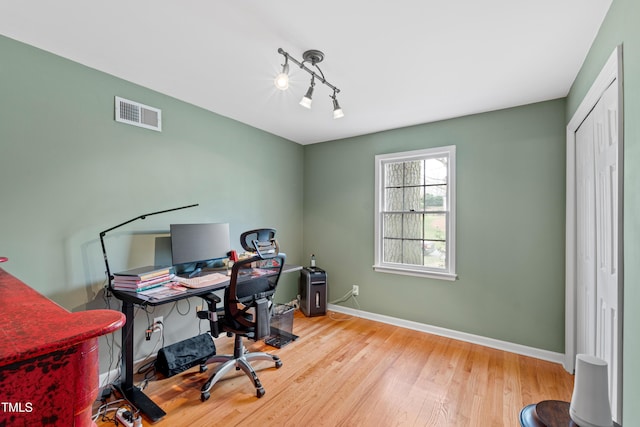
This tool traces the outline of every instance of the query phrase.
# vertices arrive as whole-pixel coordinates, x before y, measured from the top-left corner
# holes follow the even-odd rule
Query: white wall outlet
[[[152,332],[157,332],[155,331],[162,332],[163,330],[164,325],[163,322],[163,316],[159,316],[154,318],[154,324],[153,322]]]
[[[354,296],[358,296],[359,294],[359,286],[357,285],[353,285],[352,290],[352,295]]]

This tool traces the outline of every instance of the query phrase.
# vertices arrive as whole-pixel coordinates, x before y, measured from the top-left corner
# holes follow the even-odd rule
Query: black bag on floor
[[[155,362],[155,369],[167,378],[182,372],[192,367],[203,363],[216,354],[215,344],[210,334],[205,333],[183,341],[164,347],[158,351],[157,358]]]

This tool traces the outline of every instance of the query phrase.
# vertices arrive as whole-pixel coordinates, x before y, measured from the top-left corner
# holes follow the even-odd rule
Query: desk
[[[112,290],[113,295],[122,301],[122,312],[126,318],[126,323],[122,331],[122,366],[123,380],[121,384],[121,389],[129,401],[152,421],[157,421],[166,414],[161,408],[133,384],[134,368],[134,339],[133,335],[134,327],[134,305],[149,306],[155,306],[162,305],[193,297],[200,297],[217,290],[223,289],[229,285],[229,280],[206,288],[190,289],[187,292],[160,300],[154,300],[134,292]],[[302,270],[302,266],[285,264],[282,270],[283,274]],[[254,279],[254,277],[246,276],[239,279],[240,283]],[[269,276],[258,276],[263,278]]]
[[[40,425],[45,424],[84,427],[94,426],[91,417],[92,404],[98,395],[98,337],[115,331],[123,325],[125,318],[121,313],[111,310],[92,310],[71,313],[0,268],[0,360],[0,402],[8,402],[0,407],[0,425]]]

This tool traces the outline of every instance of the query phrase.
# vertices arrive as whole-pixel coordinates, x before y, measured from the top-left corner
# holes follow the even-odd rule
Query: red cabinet
[[[114,310],[94,310],[71,313],[0,268],[0,425],[23,426],[45,425],[58,426],[92,426],[91,409],[98,392],[98,337],[113,332],[124,325],[124,315]]]

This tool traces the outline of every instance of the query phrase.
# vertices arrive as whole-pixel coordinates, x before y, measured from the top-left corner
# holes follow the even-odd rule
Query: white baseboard
[[[560,364],[564,363],[564,354],[535,348],[490,338],[444,328],[373,313],[332,304],[328,304],[328,309],[337,312],[380,322],[396,326],[423,332],[467,342],[513,353],[531,357]]]

